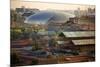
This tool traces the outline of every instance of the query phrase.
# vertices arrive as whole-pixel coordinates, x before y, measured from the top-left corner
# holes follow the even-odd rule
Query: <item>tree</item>
[[[18,39],[21,34],[20,32],[17,32],[13,30],[11,30],[11,40],[15,40]]]
[[[39,49],[38,42],[39,37],[40,38],[38,34],[36,33],[38,32],[33,32],[31,35],[33,41],[33,45],[32,50],[38,50]]]
[[[36,39],[34,39],[34,42],[32,48],[33,52],[35,50],[38,50],[39,49],[38,44]]]
[[[55,39],[51,38],[49,42],[49,46],[51,47],[55,47],[57,43]]]
[[[59,34],[60,37],[64,37],[64,35],[62,32],[60,33]]]

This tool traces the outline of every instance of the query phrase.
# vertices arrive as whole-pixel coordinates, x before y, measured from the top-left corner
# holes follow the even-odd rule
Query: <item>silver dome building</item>
[[[25,20],[25,23],[32,24],[46,24],[51,22],[58,23],[63,23],[70,20],[68,19],[70,18],[74,18],[76,16],[74,15],[66,12],[52,11],[39,11],[41,12],[37,12],[37,13],[30,16]]]
[[[33,26],[36,25],[40,25],[37,27],[41,27],[41,26],[46,29],[51,31],[51,30],[55,31],[60,30],[58,29],[62,26],[59,26],[67,22],[68,21],[70,21],[70,18],[75,18],[75,15],[72,14],[67,12],[57,11],[39,11],[41,12],[37,12],[37,13],[30,16],[25,20],[25,23],[32,24]]]

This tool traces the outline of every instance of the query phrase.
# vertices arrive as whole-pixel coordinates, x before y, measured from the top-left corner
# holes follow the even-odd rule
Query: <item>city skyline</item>
[[[15,0],[11,0],[11,9],[19,8],[23,6],[26,8],[36,8],[42,10],[52,9],[59,10],[78,10],[76,9],[80,8],[80,10],[88,10],[86,9],[90,8],[94,9],[95,7],[95,5],[87,5],[73,4],[65,4],[55,3],[51,3],[39,2],[33,1],[27,2],[29,1]],[[39,7],[39,5],[40,5],[40,6]],[[66,7],[67,7],[67,8],[66,9]]]

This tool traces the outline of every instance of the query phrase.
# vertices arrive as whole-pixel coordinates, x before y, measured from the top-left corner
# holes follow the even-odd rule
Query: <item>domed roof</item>
[[[30,16],[25,20],[25,23],[32,24],[45,24],[49,22],[61,22],[62,23],[68,21],[70,17],[75,17],[75,15],[65,12],[53,11],[39,11],[41,12],[37,12],[37,13]]]

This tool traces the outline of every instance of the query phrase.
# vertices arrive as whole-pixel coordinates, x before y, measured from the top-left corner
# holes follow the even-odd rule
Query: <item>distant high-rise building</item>
[[[75,17],[80,17],[80,8],[78,8],[78,9],[74,11],[74,14],[77,16]]]

